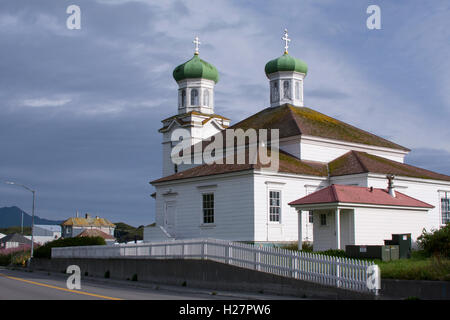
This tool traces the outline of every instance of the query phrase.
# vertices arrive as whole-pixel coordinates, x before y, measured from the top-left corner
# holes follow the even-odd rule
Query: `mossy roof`
[[[152,184],[162,182],[192,178],[236,172],[252,170],[269,169],[270,164],[266,165],[259,162],[254,164],[249,163],[248,149],[246,149],[246,164],[237,164],[236,157],[233,165],[224,163],[220,164],[214,163],[210,165],[206,164],[197,166],[150,182]],[[277,172],[326,177],[327,175],[327,171],[326,164],[318,162],[301,160],[285,152],[281,151],[279,153],[279,167]],[[268,154],[270,155],[270,150]]]
[[[348,142],[388,148],[409,151],[411,150],[361,129],[306,107],[295,107],[289,104],[284,104],[277,107],[269,107],[235,124],[230,128],[241,128],[245,130],[251,128],[258,129],[262,128],[269,129],[280,129],[280,138],[282,138],[299,135],[306,135]]]
[[[332,161],[328,164],[330,176],[339,176],[362,173],[368,173],[391,174],[398,176],[413,177],[415,178],[428,179],[450,181],[450,176],[449,176],[424,169],[407,164],[398,162],[363,152],[355,151],[351,151]]]
[[[64,226],[79,226],[86,227],[90,226],[101,227],[115,227],[115,225],[106,219],[104,218],[90,217],[86,218],[76,217],[71,217],[63,222],[61,225]]]

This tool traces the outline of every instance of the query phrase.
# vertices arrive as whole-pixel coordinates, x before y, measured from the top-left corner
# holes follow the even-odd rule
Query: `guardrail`
[[[206,259],[240,267],[292,278],[355,291],[378,293],[379,285],[379,272],[371,275],[371,269],[378,267],[372,262],[347,258],[333,257],[319,254],[288,250],[279,248],[259,246],[216,239],[201,239],[197,240],[179,240],[162,242],[105,246],[92,246],[74,247],[52,248],[52,258],[91,258],[104,259],[111,258],[156,259]],[[369,281],[376,285],[368,285]]]

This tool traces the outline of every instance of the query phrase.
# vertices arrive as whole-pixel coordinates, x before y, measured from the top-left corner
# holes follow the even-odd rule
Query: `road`
[[[248,299],[268,300],[273,299],[294,299],[291,297],[269,296],[269,295],[226,292],[214,292],[206,290],[171,286],[159,286],[147,284],[141,284],[128,281],[116,281],[107,279],[85,278],[81,279],[81,290],[69,290],[66,286],[66,281],[69,275],[55,273],[39,272],[28,272],[20,270],[12,270],[0,267],[0,300],[111,300],[218,300],[231,299],[235,300]]]

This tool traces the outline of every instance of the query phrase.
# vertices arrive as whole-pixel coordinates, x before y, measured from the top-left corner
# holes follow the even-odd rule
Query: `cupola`
[[[282,39],[285,43],[285,50],[283,55],[268,62],[265,67],[265,72],[270,82],[270,102],[272,107],[278,106],[282,104],[288,103],[295,106],[303,106],[303,82],[308,70],[306,63],[288,54],[288,45],[291,39],[289,39],[287,29],[286,29]]]
[[[207,114],[214,114],[214,87],[219,79],[218,71],[213,65],[199,58],[199,46],[200,42],[197,36],[193,42],[195,45],[195,51],[194,55],[191,59],[175,68],[173,72],[173,76],[179,87],[178,91],[178,113],[181,114],[195,111]]]

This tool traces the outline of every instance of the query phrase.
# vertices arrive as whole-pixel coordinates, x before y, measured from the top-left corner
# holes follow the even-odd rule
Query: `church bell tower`
[[[173,72],[173,77],[178,85],[178,93],[177,114],[162,121],[163,125],[159,132],[163,133],[163,176],[170,175],[194,166],[194,164],[190,165],[175,165],[171,158],[171,151],[174,145],[180,142],[173,140],[172,135],[173,131],[179,128],[186,130],[189,136],[189,144],[193,145],[210,137],[228,127],[230,122],[229,119],[216,114],[214,110],[214,89],[219,79],[218,71],[213,65],[199,58],[199,45],[201,44],[197,36],[193,42],[195,46],[194,56],[186,62],[176,67]]]

